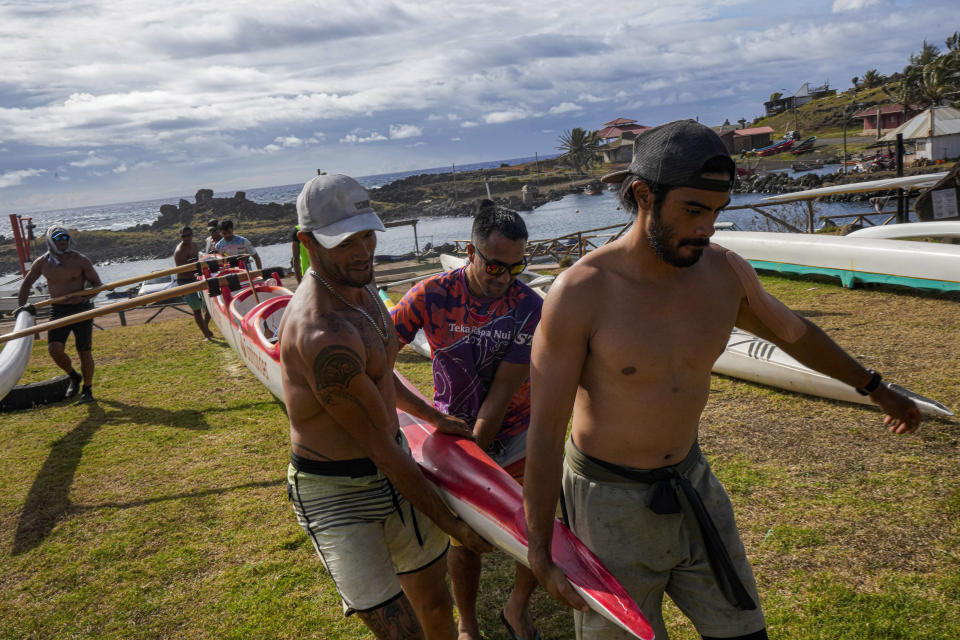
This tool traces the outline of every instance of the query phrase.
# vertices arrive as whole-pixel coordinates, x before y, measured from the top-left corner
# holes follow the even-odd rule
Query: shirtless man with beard
[[[445,582],[448,533],[479,553],[493,548],[450,512],[414,462],[398,424],[397,407],[426,420],[442,431],[472,438],[472,432],[461,420],[445,415],[407,390],[393,375],[399,344],[392,322],[372,285],[376,232],[385,230],[361,185],[346,175],[320,175],[306,184],[297,202],[300,241],[309,253],[311,266],[285,311],[280,332],[280,351],[285,402],[290,420],[291,460],[288,470],[288,489],[298,521],[307,533],[337,586],[346,616],[356,612],[378,638],[455,639],[451,598]]]
[[[619,197],[624,209],[638,218],[626,236],[587,255],[556,280],[545,303],[533,347],[531,365],[532,397],[524,496],[531,569],[551,595],[574,606],[577,638],[626,638],[625,633],[588,609],[551,558],[551,533],[562,480],[564,513],[572,530],[621,581],[651,623],[658,639],[668,638],[660,609],[666,592],[706,638],[766,639],[767,633],[751,568],[735,524],[730,500],[697,445],[700,416],[708,398],[712,365],[724,348],[734,325],[772,342],[804,364],[855,387],[885,410],[890,431],[909,434],[918,428],[921,416],[912,401],[882,383],[880,374],[862,366],[809,321],[797,315],[766,292],[746,260],[710,241],[718,214],[729,202],[736,169],[721,139],[709,128],[687,119],[649,129],[636,136],[630,168],[604,177],[607,182],[621,183]],[[564,448],[565,430],[573,410],[572,435]]]

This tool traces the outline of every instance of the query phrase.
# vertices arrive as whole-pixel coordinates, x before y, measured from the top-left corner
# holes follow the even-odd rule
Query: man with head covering
[[[84,289],[87,282],[94,287],[101,286],[101,281],[90,259],[76,251],[76,244],[69,231],[62,226],[54,225],[48,230],[45,239],[48,251],[34,262],[20,287],[18,301],[21,306],[26,303],[31,287],[40,276],[46,277],[50,298],[69,296],[65,302],[51,305],[51,321],[94,308],[90,298],[72,295]],[[92,319],[48,331],[48,350],[52,358],[71,378],[67,393],[69,398],[81,390],[79,403],[93,402],[92,385],[94,373],[94,361],[92,355]],[[82,377],[74,368],[70,357],[65,352],[65,342],[73,332],[81,366]]]
[[[650,621],[657,638],[668,638],[660,607],[665,592],[692,621],[703,639],[764,640],[767,634],[752,571],[735,523],[731,502],[697,445],[700,417],[709,395],[711,369],[735,325],[770,341],[806,365],[857,388],[889,414],[885,421],[894,433],[912,433],[919,427],[920,414],[912,401],[881,382],[881,375],[859,364],[820,329],[767,294],[750,264],[738,255],[710,242],[718,214],[729,202],[736,166],[714,130],[689,119],[648,129],[636,136],[630,168],[604,177],[605,182],[621,183],[619,198],[624,210],[638,217],[627,235],[587,255],[554,281],[534,341],[531,363],[532,399],[524,493],[530,567],[550,594],[576,608],[575,627],[578,638],[624,638],[627,634],[590,611],[551,559],[551,534],[562,481],[562,509],[570,527],[623,584]],[[564,439],[571,411],[574,418],[564,457]]]
[[[475,552],[489,551],[491,547],[449,511],[409,454],[409,448],[398,423],[397,406],[426,420],[442,431],[468,437],[473,435],[463,422],[442,413],[407,390],[393,375],[399,345],[394,326],[371,282],[377,231],[385,230],[363,187],[349,176],[323,174],[306,183],[297,201],[299,239],[309,253],[311,266],[285,310],[279,340],[284,399],[290,424],[291,459],[287,472],[289,494],[299,523],[304,528],[336,585],[346,616],[356,613],[378,638],[420,638],[452,640],[456,636],[444,561],[451,534]]]
[[[406,293],[391,313],[400,341],[408,344],[422,328],[431,348],[435,406],[465,421],[472,429],[477,444],[514,478],[522,483],[530,405],[530,356],[532,339],[541,314],[542,298],[516,277],[526,268],[527,228],[521,216],[511,209],[497,207],[492,200],[482,200],[478,205],[467,250],[469,265],[422,280]],[[459,614],[459,639],[464,640],[481,638],[476,606],[481,573],[481,557],[453,541],[448,562],[453,593]],[[511,637],[533,640],[541,637],[529,612],[529,602],[537,583],[531,571],[517,562],[514,585],[499,616]]]

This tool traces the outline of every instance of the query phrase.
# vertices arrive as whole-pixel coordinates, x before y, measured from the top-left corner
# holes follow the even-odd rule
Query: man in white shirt
[[[233,227],[233,222],[230,220],[223,220],[219,226],[222,237],[220,241],[215,245],[216,252],[228,256],[234,256],[246,254],[252,256],[257,266],[257,269],[262,270],[262,262],[251,242],[242,236],[234,234]]]

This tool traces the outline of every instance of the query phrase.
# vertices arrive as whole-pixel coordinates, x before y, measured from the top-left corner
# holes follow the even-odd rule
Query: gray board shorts
[[[654,485],[627,479],[599,465],[578,449],[571,438],[567,441],[563,472],[563,500],[568,526],[617,578],[638,604],[660,640],[668,638],[662,615],[663,594],[667,593],[703,636],[734,637],[757,632],[765,627],[754,577],[735,523],[732,505],[726,492],[696,444],[687,459],[675,466],[694,486],[719,533],[737,575],[757,607],[747,610],[733,606],[714,573],[697,520],[687,502],[680,499],[680,513],[656,513],[649,506]],[[633,637],[592,610],[588,613],[574,612],[577,639],[627,639]]]
[[[292,454],[287,472],[288,490],[298,522],[308,535],[342,598],[344,615],[375,610],[398,598],[403,593],[397,576],[422,570],[444,557],[449,545],[449,537],[431,520],[411,505],[369,459],[342,461],[332,464],[302,459]],[[399,444],[409,455],[409,448],[401,433]]]

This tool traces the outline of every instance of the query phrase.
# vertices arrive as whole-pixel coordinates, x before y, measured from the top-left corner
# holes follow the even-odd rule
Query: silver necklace
[[[372,316],[363,308],[349,302],[340,294],[318,273],[311,268],[310,273],[323,285],[342,303],[363,315],[375,330],[385,344],[389,341],[384,329],[376,323]],[[377,298],[370,289],[369,284],[364,287],[374,300],[377,305],[383,327],[387,326],[385,317],[382,305],[377,302]]]

